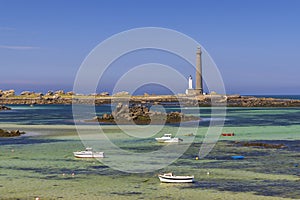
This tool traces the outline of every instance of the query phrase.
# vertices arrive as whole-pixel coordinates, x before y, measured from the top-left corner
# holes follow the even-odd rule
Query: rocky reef
[[[201,119],[199,117],[183,115],[185,114],[178,112],[162,113],[164,112],[153,111],[149,110],[149,108],[143,105],[136,105],[130,106],[119,103],[116,107],[114,111],[111,113],[106,113],[101,116],[103,117],[95,117],[95,118],[91,120],[87,120],[87,122],[99,122],[108,123],[129,124],[133,124],[146,125],[151,123],[152,124],[167,124],[184,122],[191,121],[197,121]]]
[[[236,145],[247,147],[250,147],[265,148],[278,149],[287,148],[287,146],[283,144],[272,144],[264,142],[235,142]]]
[[[13,130],[9,131],[9,130],[0,129],[0,137],[15,137],[25,134],[25,132],[17,130]]]
[[[3,110],[10,110],[12,109],[8,107],[3,105],[0,105],[0,111]]]
[[[251,96],[250,96],[231,95],[227,96],[226,97],[227,106],[232,107],[299,107],[300,105],[300,100],[290,99],[267,98],[263,97],[260,98]]]

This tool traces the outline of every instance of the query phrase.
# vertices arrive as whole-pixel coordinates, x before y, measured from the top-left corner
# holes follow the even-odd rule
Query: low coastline
[[[171,95],[154,95],[132,96],[108,96],[86,95],[65,95],[43,96],[25,96],[21,95],[19,96],[12,96],[6,97],[4,96],[0,97],[0,105],[11,105],[22,104],[26,105],[37,104],[41,105],[62,104],[70,105],[71,104],[92,104],[99,105],[116,103],[121,102],[128,102],[136,104],[169,104],[167,103],[178,104],[179,101],[181,105],[186,106],[199,106],[203,107],[218,106],[239,107],[300,107],[300,100],[290,99],[284,99],[270,98],[249,96],[231,95],[205,95],[195,96],[177,95],[179,96]]]

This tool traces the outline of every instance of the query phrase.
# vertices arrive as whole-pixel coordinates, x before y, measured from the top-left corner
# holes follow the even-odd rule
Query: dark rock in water
[[[238,144],[242,146],[249,147],[255,147],[268,148],[272,148],[279,149],[288,147],[283,144],[271,144],[260,142],[236,142],[236,144]]]
[[[0,105],[0,111],[3,110],[10,110],[12,109],[3,105]]]
[[[101,117],[96,117],[91,120],[85,120],[88,122],[95,121],[107,123],[129,124],[133,124],[146,125],[151,123],[154,124],[164,124],[177,123],[189,121],[195,121],[200,119],[200,118],[192,116],[187,116],[182,113],[178,112],[163,113],[154,111],[150,111],[149,108],[143,105],[135,105],[130,107],[121,103],[119,103],[111,114],[106,113]]]
[[[12,131],[0,129],[0,137],[14,137],[19,136],[23,134],[25,134],[25,132],[17,130],[10,130]]]

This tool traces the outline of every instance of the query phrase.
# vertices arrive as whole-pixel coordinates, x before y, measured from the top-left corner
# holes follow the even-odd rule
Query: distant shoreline
[[[13,95],[6,97],[2,95],[0,98],[0,105],[11,105],[22,104],[26,105],[37,104],[41,105],[62,104],[70,105],[71,104],[93,104],[98,105],[115,103],[122,102],[126,102],[140,104],[168,104],[170,103],[175,104],[179,102],[185,106],[199,106],[204,107],[217,106],[240,107],[300,107],[300,99],[282,99],[263,97],[246,96],[236,95],[217,95],[219,94],[194,96],[180,95],[177,96],[173,95],[153,95],[131,96],[126,94],[122,96],[96,95],[76,95],[66,94],[62,94],[42,95],[41,94],[19,95]]]
[[[268,95],[270,94],[262,95],[256,95],[246,94],[241,96],[247,96],[245,97],[250,96],[260,98],[268,98],[283,99],[287,99],[300,100],[300,95],[294,95],[290,94],[286,95]]]

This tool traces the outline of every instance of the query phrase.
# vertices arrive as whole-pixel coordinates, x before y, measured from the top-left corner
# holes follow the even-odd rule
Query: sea
[[[8,105],[12,110],[0,112],[0,129],[19,130],[27,132],[23,136],[11,138],[0,138],[0,199],[154,199],[300,199],[300,108],[213,108],[180,107],[173,105],[168,105],[163,108],[165,112],[180,111],[188,115],[199,116],[200,121],[190,122],[160,126],[155,125],[123,125],[101,124],[94,122],[84,122],[94,116],[99,116],[114,109],[111,105],[87,106],[80,115],[74,117],[72,105]],[[161,184],[156,174],[172,172],[178,175],[195,175],[195,182],[190,184]],[[96,144],[95,149],[105,152],[105,159],[82,159],[74,158],[73,152],[83,150],[88,146]],[[159,137],[166,133],[171,133],[183,139],[181,144],[160,144],[155,141],[155,137]],[[283,148],[263,148],[263,144],[282,144]],[[300,99],[300,95],[292,96],[266,96],[278,98]],[[230,156],[244,156],[243,160],[233,160]],[[243,145],[247,143],[254,143],[262,145],[250,147]],[[220,133],[235,133],[230,137],[223,137]],[[207,150],[204,156],[200,156],[201,149]],[[110,151],[108,145],[114,146],[114,151]]]

